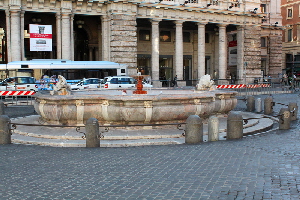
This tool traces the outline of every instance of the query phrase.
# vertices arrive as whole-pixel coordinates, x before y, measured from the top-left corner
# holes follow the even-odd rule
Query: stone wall
[[[282,73],[282,37],[281,30],[274,30],[276,31],[272,31],[272,35],[270,35],[270,40],[269,65],[269,75],[275,78],[276,77],[278,77],[278,73]]]
[[[111,61],[122,64],[128,64],[129,75],[137,75],[132,73],[136,72],[137,54],[137,35],[136,20],[136,16],[132,15],[116,14],[111,14],[111,21],[110,25],[111,29],[111,39],[110,43],[111,57]]]
[[[257,77],[261,77],[261,27],[259,26],[245,26],[244,43],[244,65],[246,65],[246,72],[247,82],[254,82],[251,80]]]

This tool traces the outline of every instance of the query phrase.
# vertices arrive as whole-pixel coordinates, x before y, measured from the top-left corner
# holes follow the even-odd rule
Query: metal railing
[[[15,105],[33,105],[33,103],[35,99],[33,96],[20,96],[10,95],[6,95],[4,96],[0,96],[0,101],[4,102],[5,107],[6,106]]]

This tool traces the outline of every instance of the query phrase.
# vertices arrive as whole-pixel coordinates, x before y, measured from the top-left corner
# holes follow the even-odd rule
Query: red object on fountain
[[[148,94],[146,93],[148,92],[143,90],[143,86],[142,82],[143,76],[138,76],[137,81],[137,86],[136,84],[137,90],[133,91],[133,94]]]

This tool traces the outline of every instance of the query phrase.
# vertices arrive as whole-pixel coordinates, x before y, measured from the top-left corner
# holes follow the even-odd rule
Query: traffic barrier
[[[264,114],[267,115],[271,115],[273,112],[273,107],[275,104],[275,102],[273,102],[273,99],[270,95],[268,98],[267,96],[264,100]]]
[[[86,131],[86,147],[100,147],[100,138],[99,127],[99,123],[97,119],[95,118],[89,118],[86,123],[86,127],[85,125]]]
[[[232,112],[232,111],[228,114],[227,121],[227,139],[239,139],[243,137],[243,119],[242,115],[236,112]]]
[[[3,144],[10,144],[11,142],[11,134],[10,127],[9,122],[10,124],[10,118],[6,115],[0,115],[0,142],[1,146]]]
[[[218,85],[217,88],[220,89],[224,89],[239,88],[246,88],[246,85],[244,84],[238,84],[236,85]]]
[[[247,99],[247,111],[249,112],[253,112],[255,109],[255,100],[254,96],[248,96]]]
[[[188,144],[194,144],[203,142],[203,126],[202,119],[197,115],[190,115],[186,121],[185,139],[185,143]]]
[[[234,85],[218,85],[217,88],[220,89],[228,89],[243,88],[258,88],[271,87],[271,84],[248,84],[250,85],[242,84],[238,84]]]
[[[0,91],[0,96],[31,96],[35,94],[37,92],[33,91]]]
[[[218,141],[219,139],[219,121],[218,117],[214,116],[210,116],[208,120],[208,141]]]
[[[290,108],[281,108],[279,114],[279,130],[283,130],[290,129],[291,117],[291,113],[289,109]]]

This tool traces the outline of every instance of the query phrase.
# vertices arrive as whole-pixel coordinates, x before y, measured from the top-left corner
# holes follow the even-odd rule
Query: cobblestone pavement
[[[298,120],[292,123],[291,130],[277,130],[255,136],[248,137],[238,140],[208,142],[196,145],[179,145],[114,148],[59,148],[10,144],[12,145],[0,145],[0,199],[109,199],[237,199],[277,199],[275,200],[300,199],[300,143],[299,124]],[[297,102],[299,106],[299,94],[286,94],[284,95],[274,95],[274,101],[282,103]],[[245,110],[245,104],[241,101],[235,110]],[[273,111],[278,112],[281,106],[276,105]],[[13,114],[6,112],[9,116]]]

